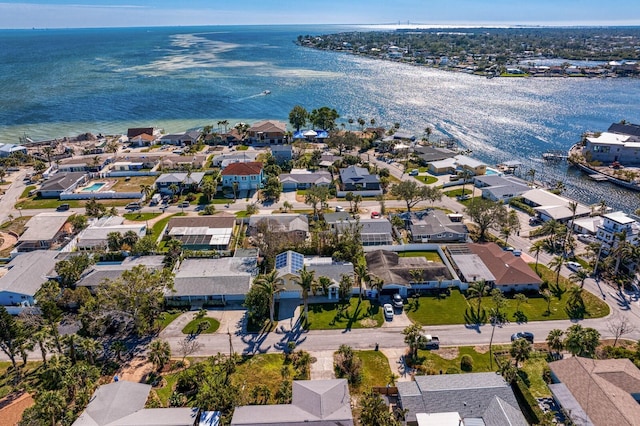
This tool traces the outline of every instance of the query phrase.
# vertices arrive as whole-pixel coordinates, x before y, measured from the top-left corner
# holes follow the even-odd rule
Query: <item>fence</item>
[[[60,194],[60,200],[80,200],[101,199],[134,199],[142,201],[142,194],[139,192],[97,192],[75,193],[66,193],[64,192]]]

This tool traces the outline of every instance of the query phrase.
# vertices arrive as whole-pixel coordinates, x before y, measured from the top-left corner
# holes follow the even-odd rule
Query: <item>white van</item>
[[[161,194],[157,193],[153,195],[150,201],[150,205],[156,205],[160,203],[162,199],[162,198]]]

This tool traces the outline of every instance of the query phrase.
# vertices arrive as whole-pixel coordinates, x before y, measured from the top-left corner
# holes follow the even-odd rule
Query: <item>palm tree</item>
[[[141,184],[140,186],[141,192],[144,196],[145,200],[148,199],[151,194],[153,194],[154,190],[153,186],[151,185],[145,184]]]
[[[488,292],[490,287],[486,283],[483,279],[471,283],[467,290],[467,299],[477,298],[477,312],[479,318],[480,316],[482,299]]]
[[[318,281],[318,285],[322,290],[324,295],[328,297],[329,291],[329,287],[331,286],[332,282],[331,278],[330,278],[326,276],[320,276],[317,281]]]
[[[519,366],[520,362],[523,362],[529,358],[532,350],[530,342],[523,338],[519,338],[514,341],[511,346],[510,353],[514,359],[516,363],[516,368],[520,367]]]
[[[549,333],[546,339],[547,347],[548,345],[549,350],[555,352],[558,357],[560,353],[564,348],[564,343],[563,339],[564,333],[561,329],[552,329]]]
[[[531,170],[530,168],[526,174],[531,178],[531,185],[533,185],[535,181],[535,178],[536,170],[532,168]]]
[[[278,276],[278,271],[274,269],[271,273],[259,275],[254,281],[254,284],[263,290],[269,299],[270,322],[272,325],[274,321],[275,305],[275,298],[283,289],[284,283],[282,278]]]
[[[544,298],[547,304],[547,309],[546,311],[549,315],[550,313],[550,306],[552,294],[550,290],[548,288],[544,288],[546,289],[540,291],[540,295]]]
[[[49,331],[44,327],[29,336],[35,344],[37,344],[40,350],[43,362],[43,366],[46,367],[47,365],[47,352],[48,346],[50,342],[51,336]]]
[[[286,213],[293,208],[293,205],[288,201],[284,201],[283,205],[282,206],[283,211]]]
[[[562,256],[556,256],[549,262],[548,266],[552,268],[555,272],[555,282],[557,288],[559,285],[559,278],[561,269],[564,264],[565,258]]]
[[[171,355],[171,350],[168,342],[163,340],[156,339],[150,343],[148,356],[148,360],[155,366],[157,371],[161,371],[165,365],[169,362]]]
[[[535,242],[534,242],[530,248],[530,252],[534,253],[536,262],[535,263],[535,268],[536,274],[538,271],[538,267],[539,255],[541,251],[543,251],[544,246],[544,242],[543,240],[539,240]]]
[[[299,271],[299,276],[293,280],[301,287],[304,306],[304,314],[305,320],[308,320],[308,299],[309,293],[312,289],[315,284],[315,271],[312,270],[310,271],[306,269],[306,265]]]
[[[102,345],[96,340],[92,338],[84,338],[79,342],[79,346],[89,364],[94,365],[95,363],[95,359],[98,354],[102,349]]]
[[[48,420],[47,423],[52,426],[57,426],[64,417],[67,407],[67,403],[62,390],[45,390],[37,398],[36,406],[37,411],[41,412],[44,417]]]
[[[369,280],[369,276],[368,269],[365,258],[360,256],[354,266],[354,270],[356,277],[356,282],[359,288],[359,299],[362,300],[363,290],[363,282],[368,284]]]
[[[123,341],[119,340],[117,340],[111,344],[110,348],[114,353],[118,361],[122,362],[122,356],[123,352],[127,351],[127,348]]]
[[[237,195],[239,184],[238,182],[234,182],[232,183],[232,187],[234,198],[234,203],[237,199]]]
[[[587,268],[580,268],[573,272],[569,277],[570,280],[575,283],[580,283],[580,288],[583,289],[585,280],[589,277],[591,271]]]
[[[619,268],[621,263],[626,260],[630,258],[633,254],[633,245],[629,242],[627,238],[627,234],[626,229],[620,232],[615,234],[613,243],[614,247],[612,253],[615,257],[614,275],[618,275]]]
[[[414,283],[417,284],[424,282],[424,270],[422,269],[412,269],[408,271]]]
[[[211,180],[207,180],[203,183],[202,187],[202,191],[208,202],[210,202],[213,196],[215,195],[216,191],[216,187],[213,181]]]
[[[168,189],[172,194],[172,198],[176,198],[175,197],[179,190],[180,192],[180,187],[175,183],[171,183],[173,184],[169,185]]]
[[[465,193],[465,187],[468,179],[473,176],[472,172],[470,170],[464,169],[460,174],[460,176],[462,180],[462,192],[461,194],[464,199]]]

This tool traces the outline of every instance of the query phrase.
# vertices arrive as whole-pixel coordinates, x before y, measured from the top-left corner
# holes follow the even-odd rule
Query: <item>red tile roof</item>
[[[222,175],[225,176],[252,175],[258,175],[262,172],[263,164],[260,162],[246,162],[244,163],[234,163],[230,164],[222,171]]]
[[[515,256],[512,252],[502,250],[496,243],[487,243],[483,244],[469,244],[470,251],[479,256],[496,279],[495,285],[541,284],[542,280],[538,276],[521,257]]]

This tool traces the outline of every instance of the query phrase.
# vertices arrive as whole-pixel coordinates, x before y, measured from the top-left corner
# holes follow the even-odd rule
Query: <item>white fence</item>
[[[374,197],[378,195],[382,194],[382,190],[372,190],[368,191],[364,190],[366,191],[337,191],[337,196],[340,197],[345,197],[347,193],[351,192],[354,195],[360,195],[363,197]]]
[[[101,199],[134,199],[142,201],[142,194],[139,192],[92,192],[66,193],[64,192],[60,194],[60,200],[80,200]]]
[[[147,176],[159,176],[161,173],[157,171],[112,171],[105,173],[100,173],[106,177],[126,177]]]

